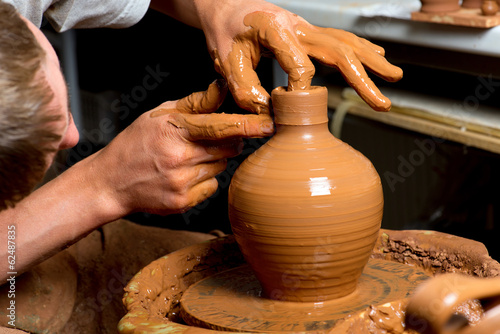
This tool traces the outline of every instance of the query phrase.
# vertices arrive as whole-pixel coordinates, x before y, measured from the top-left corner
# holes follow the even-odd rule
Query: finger
[[[154,213],[165,214],[184,212],[195,206],[214,194],[218,187],[218,183],[215,177],[226,169],[227,165],[226,159],[207,163],[197,164],[186,167],[183,173],[177,175],[174,182],[166,182],[164,190],[164,207],[153,211]]]
[[[216,50],[213,55],[215,66],[217,70],[226,80],[230,90],[237,104],[242,108],[251,112],[259,114],[270,114],[269,105],[270,96],[262,86],[257,74],[254,70],[254,62],[251,51],[242,43],[235,43],[231,51],[224,61]],[[259,48],[254,45],[253,47]]]
[[[319,29],[327,32],[330,37],[334,38],[334,40],[326,39],[329,43],[333,43],[337,40],[351,46],[354,52],[363,65],[369,70],[378,76],[389,82],[395,82],[401,79],[403,75],[402,71],[399,67],[392,65],[384,56],[386,51],[381,47],[372,43],[365,39],[358,37],[352,33],[337,29],[329,28]]]
[[[189,153],[184,154],[189,165],[196,165],[221,161],[234,157],[240,154],[244,146],[241,138],[226,140],[210,140],[193,142]]]
[[[188,140],[192,141],[205,140],[217,140],[233,138],[243,138],[262,137],[271,135],[274,131],[274,126],[271,117],[265,114],[259,115],[220,114],[193,115],[185,114],[171,114],[168,122],[178,128],[184,129],[188,132],[189,136]]]
[[[322,55],[327,63],[338,68],[348,83],[372,109],[379,111],[388,111],[391,107],[391,103],[389,99],[383,95],[367,74],[362,64],[354,54],[351,49],[344,47],[337,47],[335,54],[332,52],[327,55]]]
[[[176,105],[176,109],[181,112],[198,114],[199,113],[210,113],[215,111],[219,108],[223,101],[226,95],[227,91],[227,83],[223,80],[219,79],[211,83],[206,91],[198,92],[192,94],[184,98],[179,100]]]
[[[391,102],[388,98],[384,96],[373,82],[368,76],[364,69],[364,68],[360,61],[355,57],[345,54],[343,59],[339,62],[338,67],[345,79],[349,84],[371,108],[377,111],[389,111],[391,107]]]
[[[257,30],[259,42],[264,46],[272,51],[281,67],[288,75],[288,90],[300,90],[309,89],[315,72],[314,66],[310,60],[308,55],[295,36],[289,30],[282,28],[273,15],[265,12],[255,12],[245,17],[245,25],[248,25]]]
[[[192,187],[187,195],[187,203],[182,210],[179,210],[180,213],[187,211],[191,208],[201,203],[207,199],[211,196],[216,192],[218,187],[218,183],[215,177],[213,177],[197,184]]]
[[[150,117],[156,117],[175,112],[200,114],[198,113],[210,113],[216,111],[222,103],[227,93],[227,86],[224,80],[219,79],[211,83],[206,91],[192,93],[188,96],[176,101],[168,101],[152,110]]]
[[[209,197],[214,194],[218,187],[218,183],[215,177],[221,173],[226,169],[227,165],[227,160],[220,160],[208,163],[200,164],[197,169],[199,174],[193,178],[195,181],[188,191],[188,198],[192,199],[190,206],[194,206],[200,203]]]
[[[386,60],[386,58],[381,56],[377,54],[374,55],[366,53],[366,50],[357,50],[356,53],[357,57],[368,70],[373,73],[385,80],[389,82],[395,82],[401,80],[403,76],[403,72],[401,68],[393,65]]]
[[[186,197],[188,197],[190,190],[198,184],[215,177],[226,169],[227,163],[226,159],[220,159],[218,160],[209,161],[197,163],[193,162],[183,168],[178,170],[175,178],[168,185],[168,192],[177,195],[180,202],[186,203]],[[178,205],[181,207],[184,205]]]
[[[310,29],[300,37],[301,42],[307,45],[309,50],[309,55],[323,63],[329,64],[327,59],[332,58],[327,56],[331,49],[343,44],[352,48],[354,53],[365,67],[373,73],[387,81],[392,82],[399,81],[402,77],[403,73],[400,68],[389,63],[384,56],[384,49],[364,39],[360,38],[353,34],[345,31],[331,28],[318,28],[317,31]],[[307,27],[302,29],[306,31]]]
[[[308,51],[311,56],[316,59],[325,64],[338,68],[351,87],[356,90],[363,100],[375,110],[380,111],[388,111],[391,107],[391,103],[389,99],[383,95],[367,74],[363,65],[353,51],[349,46],[332,39],[328,41],[328,36],[323,36],[323,40],[315,46],[310,47]],[[319,35],[315,35],[308,39],[308,43],[312,44]]]
[[[372,50],[381,56],[385,56],[385,50],[384,48],[365,39],[360,37],[358,37],[358,41],[366,47]]]
[[[332,28],[326,28],[318,27],[314,26],[315,30],[316,30],[321,34],[330,36],[344,43],[355,46],[355,47],[359,48],[363,46],[384,57],[385,53],[384,48],[373,43],[350,32],[344,30]],[[304,26],[304,30],[308,29],[311,31],[313,30]]]
[[[227,163],[226,159],[220,159],[218,160],[210,161],[197,165],[196,172],[198,174],[193,176],[193,186],[196,184],[201,183],[215,177],[216,176],[224,171],[227,167]]]
[[[212,161],[226,159],[234,157],[240,154],[243,148],[244,144],[241,138],[230,138],[232,139],[218,140],[212,140],[198,141],[197,143],[204,146],[206,153],[212,158],[208,159],[205,159],[205,161]]]
[[[190,158],[190,164],[196,164],[207,163],[221,160],[225,160],[236,156],[240,154],[243,148],[243,142],[241,138],[236,139],[222,140],[214,140],[198,141],[194,143],[195,147],[193,147],[192,152]]]

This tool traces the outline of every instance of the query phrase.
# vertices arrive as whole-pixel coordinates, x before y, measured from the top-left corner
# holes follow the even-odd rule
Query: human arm
[[[190,25],[203,29],[206,37],[208,48],[214,60],[216,70],[227,80],[230,90],[239,106],[256,113],[269,113],[269,95],[261,85],[258,77],[254,70],[259,62],[262,50],[269,49],[289,76],[288,90],[305,89],[310,85],[315,69],[309,57],[313,58],[324,64],[338,68],[346,80],[373,109],[381,111],[389,110],[392,104],[380,91],[366,73],[365,68],[386,80],[392,82],[402,78],[402,70],[385,60],[383,48],[343,30],[317,27],[310,24],[302,18],[279,7],[262,0],[152,0],[151,7]]]
[[[224,170],[226,163],[225,159],[238,154],[242,137],[257,137],[269,135],[272,130],[272,122],[268,116],[248,115],[192,114],[188,112],[210,112],[216,110],[224,96],[224,88],[214,83],[205,93],[196,93],[189,97],[178,101],[168,102],[142,115],[102,150],[76,164],[58,177],[45,185],[17,204],[15,208],[0,212],[0,224],[4,237],[0,241],[1,252],[0,273],[2,280],[8,272],[15,271],[19,273],[77,241],[98,227],[135,211],[143,211],[165,215],[184,211],[207,198],[217,190],[216,175]],[[15,226],[15,270],[8,270],[7,231],[9,226]]]

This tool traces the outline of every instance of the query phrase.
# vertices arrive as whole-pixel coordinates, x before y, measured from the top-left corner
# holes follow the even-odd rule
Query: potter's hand
[[[121,133],[105,148],[95,155],[94,171],[101,173],[95,177],[103,180],[107,190],[118,205],[118,216],[139,210],[161,214],[182,212],[198,204],[213,194],[218,186],[215,176],[226,168],[226,159],[239,154],[243,137],[259,137],[270,135],[273,130],[271,119],[266,115],[240,115],[210,114],[218,108],[224,97],[226,88],[218,82],[214,82],[206,92],[195,93],[181,100],[168,102],[142,115],[130,126]]]
[[[261,85],[258,77],[254,70],[258,64],[262,48],[267,48],[272,52],[281,66],[289,76],[288,89],[292,90],[309,88],[315,70],[309,57],[315,58],[321,63],[338,68],[348,82],[373,109],[381,111],[389,110],[392,104],[379,90],[365,72],[364,67],[388,81],[396,81],[402,78],[402,69],[390,64],[385,58],[383,49],[349,32],[330,28],[321,28],[312,25],[300,17],[274,5],[261,0],[234,0],[208,6],[210,0],[198,5],[201,26],[205,33],[208,46],[214,60],[217,71],[224,76],[235,99],[242,108],[258,113],[267,113],[269,106],[269,95]]]

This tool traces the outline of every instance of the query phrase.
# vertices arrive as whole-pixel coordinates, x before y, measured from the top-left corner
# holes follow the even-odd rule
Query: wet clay
[[[419,330],[425,327],[428,333],[464,334],[495,333],[500,327],[500,278],[482,278],[472,277],[461,274],[441,275],[430,280],[419,287],[408,303],[406,316],[408,327]],[[457,305],[470,300],[482,300],[481,307],[484,311],[479,316],[479,321],[475,318],[471,320],[463,310],[460,314],[465,315],[466,322],[456,317]]]
[[[253,28],[248,31],[257,34],[255,40],[265,41],[265,46],[271,50],[276,56],[280,64],[289,76],[288,90],[306,90],[310,89],[312,78],[315,72],[315,69],[307,54],[303,54],[300,49],[300,45],[296,44],[296,40],[291,31],[282,28],[280,23],[275,15],[259,11],[246,15],[244,19],[244,25]]]
[[[185,290],[196,282],[226,270],[238,267],[245,263],[233,236],[226,237],[191,246],[154,261],[139,272],[130,282],[125,289],[126,293],[123,300],[128,313],[120,322],[119,329],[120,333],[150,334],[162,331],[175,332],[181,334],[213,334],[222,332],[185,325],[180,315],[180,300]],[[473,276],[475,268],[482,268],[483,264],[489,269],[482,269],[477,272],[486,277],[500,273],[500,264],[489,257],[484,245],[471,240],[431,231],[394,231],[381,229],[371,257],[393,262],[401,262],[408,261],[408,266],[425,270],[423,263],[431,254],[440,258],[440,263],[450,263],[455,261],[455,257],[470,258],[460,266],[430,267],[430,273],[451,272],[462,272]],[[359,334],[390,333],[395,334],[415,332],[405,330],[405,308],[408,301],[404,299],[380,305],[371,305],[360,313],[348,314],[330,330],[328,334],[343,334],[348,333]],[[475,302],[463,305],[461,312],[473,322],[481,318],[481,311]],[[410,257],[403,249],[410,250],[414,257]],[[465,255],[460,254],[460,248],[464,249]],[[446,259],[447,255],[454,260]],[[407,259],[402,258],[403,253]]]
[[[234,137],[250,137],[260,133],[261,137],[271,134],[274,129],[272,118],[268,114],[256,115],[243,115],[234,114],[214,113],[222,103],[227,91],[227,86],[223,80],[215,80],[206,91],[196,92],[186,97],[176,101],[169,101],[155,108],[151,112],[150,117],[157,117],[169,115],[168,123],[180,129],[187,129],[192,140],[201,140],[205,139],[209,140],[228,139]]]
[[[500,264],[489,256],[486,247],[482,243],[468,239],[444,233],[433,231],[406,230],[404,231],[391,231],[381,232],[376,246],[372,255],[373,258],[381,258],[386,260],[395,261],[410,265],[417,265],[422,267],[434,275],[436,274],[461,272],[468,275],[480,277],[493,277],[500,276]]]
[[[404,299],[380,305],[372,305],[368,307],[362,312],[353,316],[349,316],[342,321],[331,331],[327,334],[371,334],[375,333],[386,334],[417,334],[420,333],[408,328],[406,316],[407,312],[408,299]],[[455,308],[456,314],[460,314],[472,324],[476,325],[480,322],[484,313],[480,304],[477,300],[473,300],[462,303]]]
[[[381,305],[408,297],[415,288],[430,277],[421,269],[394,262],[376,259],[370,259],[359,281],[355,292],[345,297],[324,302],[308,303],[287,302],[271,300],[261,296],[261,287],[248,265],[225,271],[202,280],[190,286],[184,293],[181,300],[181,315],[185,322],[191,326],[241,332],[326,331],[332,330],[347,314],[356,314],[372,305]],[[399,328],[404,324],[404,319],[399,318]],[[392,315],[387,321],[398,322]]]
[[[263,288],[263,295],[271,299],[302,302],[318,302],[343,297],[353,292],[378,236],[382,216],[383,202],[382,188],[378,174],[368,159],[348,145],[332,136],[328,129],[327,106],[327,90],[323,87],[313,87],[309,90],[288,91],[283,86],[272,91],[276,134],[265,144],[245,160],[234,174],[229,190],[229,214],[232,230],[244,256],[254,271]]]
[[[495,299],[500,303],[500,265],[489,256],[487,250],[482,243],[443,233],[431,231],[390,231],[390,233],[382,232],[373,253],[372,257],[401,262],[406,264],[423,266],[426,270],[434,274],[446,274],[437,276],[436,281],[429,281],[429,287],[423,286],[410,301],[410,305],[406,316],[409,327],[420,330],[424,326],[433,327],[433,333],[444,333],[444,324],[456,313],[466,320],[467,326],[460,325],[456,332],[445,331],[449,334],[454,333],[472,334],[477,333],[493,333],[493,328],[500,329],[500,320],[498,316],[485,320],[485,311],[479,300],[489,295],[489,308],[492,304],[491,301]],[[466,275],[457,280],[454,275],[456,272]],[[453,295],[451,299],[446,296]],[[427,305],[433,305],[432,309]]]
[[[271,118],[267,115],[245,115],[243,118],[242,115],[218,113],[220,114],[198,115],[172,114],[167,122],[178,128],[185,129],[189,132],[192,139],[197,140],[205,139],[209,140],[228,139],[238,137],[255,137],[258,132],[262,136],[266,136],[272,133],[274,126]],[[256,129],[251,128],[257,126]]]
[[[11,328],[13,323],[20,329],[35,333],[60,333],[70,318],[77,298],[77,266],[74,259],[66,252],[60,252],[53,257],[21,275],[15,279],[14,292],[10,291],[10,281],[0,287],[0,326]],[[11,300],[15,301],[13,318],[9,317],[11,314],[9,309]]]
[[[384,52],[382,48],[352,34],[342,30],[315,27],[297,17],[298,24],[293,27],[293,31],[284,28],[281,18],[272,13],[258,11],[245,16],[244,24],[251,28],[235,37],[231,51],[227,54],[222,54],[216,49],[212,50],[212,56],[214,60],[216,70],[231,82],[236,82],[230,88],[238,103],[244,102],[249,104],[241,107],[261,113],[269,113],[269,96],[263,88],[254,70],[259,62],[261,50],[260,43],[274,54],[280,65],[288,75],[288,90],[309,90],[315,71],[314,66],[308,56],[310,56],[327,65],[337,67],[342,73],[347,81],[374,110],[386,111],[390,109],[391,103],[379,90],[365,72],[364,66],[388,81],[396,81],[402,79],[402,73],[401,69],[388,63],[384,56]]]
[[[244,264],[244,259],[232,235],[205,243],[199,243],[160,258],[154,261],[137,273],[126,287],[123,302],[127,309],[128,313],[120,322],[118,326],[120,333],[138,333],[142,331],[154,333],[160,328],[165,328],[182,322],[180,315],[180,300],[183,293],[190,285],[204,278],[234,267]]]
[[[457,11],[460,9],[459,0],[420,0],[422,4],[420,11],[427,13],[444,13]]]
[[[119,220],[103,226],[68,248],[27,271],[16,278],[15,297],[9,298],[10,283],[0,287],[0,333],[4,333],[5,328],[11,328],[8,308],[10,300],[15,300],[16,312],[15,324],[21,333],[50,333],[65,334],[88,333],[116,333],[116,325],[126,312],[122,303],[123,289],[130,279],[142,268],[159,257],[176,250],[214,238],[214,235],[202,233],[170,230],[165,228],[143,226],[124,220]]]
[[[364,101],[368,103],[372,109],[379,111],[386,111],[391,109],[391,101],[383,95],[373,82],[368,76],[364,68],[366,67],[372,72],[381,77],[386,81],[393,82],[400,80],[403,76],[403,72],[400,68],[388,63],[384,56],[386,50],[364,39],[360,38],[349,32],[331,28],[311,27],[300,24],[297,28],[297,35],[302,44],[307,47],[309,55],[324,64],[334,64],[339,69],[350,86],[357,91]],[[351,46],[352,51],[342,46],[343,44]],[[354,40],[359,40],[359,43],[353,43]],[[325,40],[330,42],[325,46]]]

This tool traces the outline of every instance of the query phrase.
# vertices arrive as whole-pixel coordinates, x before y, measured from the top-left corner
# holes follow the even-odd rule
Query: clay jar
[[[383,197],[380,179],[371,162],[360,153],[333,136],[328,130],[327,105],[327,89],[323,87],[313,87],[309,90],[288,91],[281,86],[272,91],[272,101],[277,133],[265,144],[245,160],[234,174],[229,190],[229,216],[233,232],[243,254],[262,286],[264,297],[280,300],[304,302],[318,302],[338,298],[352,293],[376,242],[382,217]]]
[[[420,0],[422,4],[420,11],[426,13],[441,13],[454,12],[460,9],[459,0]]]

